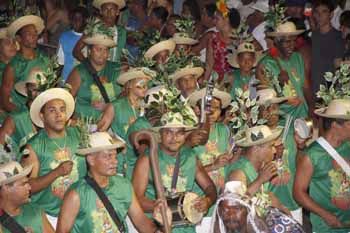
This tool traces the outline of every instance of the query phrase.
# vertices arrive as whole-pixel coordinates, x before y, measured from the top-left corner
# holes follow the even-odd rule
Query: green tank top
[[[105,102],[100,92],[91,75],[87,70],[85,66],[86,61],[85,61],[75,67],[80,75],[81,83],[76,98],[76,106],[75,110],[76,114],[80,117],[91,117],[96,120],[98,120],[101,114],[101,112],[93,107],[93,103]],[[117,98],[121,91],[121,87],[117,83],[116,81],[120,71],[120,66],[116,63],[111,62],[107,60],[106,66],[102,70],[98,72],[101,82],[105,88],[110,101],[113,102]]]
[[[100,233],[104,232],[109,233],[119,233],[118,229],[111,217],[96,193],[86,182],[83,178],[69,188],[75,190],[79,196],[80,200],[80,209],[75,221],[72,231],[72,233],[85,233],[89,232],[94,233]],[[132,197],[133,189],[131,183],[126,179],[117,175],[109,178],[109,183],[107,187],[102,189],[103,191],[110,201],[120,220],[124,225],[127,231],[127,227],[125,223],[126,216],[132,201]]]
[[[20,81],[25,81],[27,77],[30,73],[32,69],[40,69],[44,71],[45,71],[49,63],[49,58],[42,53],[38,50],[37,50],[35,59],[29,60],[23,57],[21,53],[17,53],[17,54],[9,63],[13,69],[15,73],[14,76],[14,84],[15,84]],[[25,97],[17,93],[14,88],[11,92],[11,102],[16,105],[18,109],[23,109],[26,105],[25,106],[26,99]]]
[[[310,183],[309,190],[309,194],[314,201],[324,209],[336,215],[337,217],[343,224],[348,226],[347,228],[339,229],[331,229],[321,217],[313,213],[310,214],[310,218],[313,228],[312,227],[313,232],[322,233],[346,233],[350,232],[350,177],[346,175],[328,153],[316,142],[313,142],[305,151],[305,156],[308,156],[313,166],[313,172]],[[350,156],[350,142],[345,142],[335,149],[349,164]]]
[[[8,64],[6,64],[2,62],[0,62],[0,86],[2,84],[3,74],[4,71],[7,65]]]
[[[303,103],[296,107],[290,105],[286,103],[280,105],[280,110],[285,113],[289,114],[295,118],[304,117],[304,118],[308,116],[308,107],[306,101],[304,97],[303,89],[305,80],[304,67],[304,62],[302,56],[298,52],[294,52],[291,56],[289,60],[285,60],[279,59],[279,61],[283,69],[285,69],[288,74],[289,78],[291,82],[292,86],[296,92],[297,96],[303,100]],[[275,60],[271,56],[267,55],[259,62],[271,71],[274,75],[278,76],[280,74],[280,70]]]
[[[120,61],[122,53],[122,49],[124,49],[126,45],[127,33],[126,29],[122,26],[115,26],[115,30],[117,31],[117,42],[116,40],[117,46],[115,47],[110,49],[110,53],[109,60],[116,63],[120,64]]]
[[[14,220],[28,232],[38,233],[42,233],[43,231],[43,223],[42,218],[43,210],[38,206],[36,206],[30,203],[29,203],[22,206],[21,209],[22,210],[20,214],[14,217]],[[2,228],[3,232],[4,233],[12,233],[0,225],[0,233]]]
[[[40,130],[34,137],[30,139],[28,143],[32,148],[36,154],[40,163],[40,167],[38,176],[44,176],[56,168],[63,162],[69,160],[73,161],[73,167],[71,173],[66,176],[57,178],[52,184],[32,197],[33,202],[43,207],[48,214],[52,216],[57,216],[65,193],[69,186],[77,181],[86,175],[86,165],[85,158],[76,155],[76,151],[79,145],[79,140],[80,136],[77,128],[67,127],[66,130],[66,137],[54,139],[49,138],[45,130]]]
[[[233,78],[234,76],[233,84],[230,91],[230,94],[233,100],[234,99],[236,98],[236,89],[240,88],[240,89],[244,90],[249,87],[249,85],[248,87],[251,78],[250,76],[246,77],[247,76],[242,76],[240,71],[241,70],[237,69],[233,71]]]

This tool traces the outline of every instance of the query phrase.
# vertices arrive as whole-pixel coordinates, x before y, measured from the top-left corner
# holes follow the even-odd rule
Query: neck
[[[250,149],[248,149],[246,156],[249,161],[251,162],[257,172],[261,167],[262,165],[262,161],[257,157],[260,157],[256,155],[255,151],[253,151]]]
[[[179,151],[173,152],[174,151],[170,151],[163,146],[163,144],[160,144],[160,148],[167,154],[173,157],[176,157],[179,153]]]
[[[65,129],[61,130],[62,131],[57,131],[45,128],[47,134],[49,138],[61,138],[65,136]]]
[[[139,107],[140,103],[140,99],[139,97],[135,95],[130,92],[128,96],[128,100],[131,105],[131,106],[135,107]]]
[[[26,48],[22,46],[21,45],[21,49],[20,52],[24,58],[29,59],[34,59],[36,55],[36,53],[34,49],[30,48]]]
[[[320,32],[320,33],[324,34],[329,32],[332,28],[332,27],[330,23],[325,25],[324,25],[319,28]]]
[[[246,71],[240,70],[241,75],[244,76],[250,76],[254,73],[250,70],[251,71]]]
[[[1,198],[0,205],[0,209],[4,210],[8,215],[12,216],[16,216],[20,214],[21,212],[21,207],[20,205],[16,205],[12,203],[6,198]]]
[[[221,37],[225,40],[230,38],[231,32],[231,28],[230,30],[228,29],[224,29],[220,31],[220,33]]]
[[[115,25],[115,23],[113,21],[109,20],[105,20],[103,21],[106,26],[109,27],[114,27]]]
[[[329,130],[325,133],[324,137],[327,141],[332,147],[336,148],[342,144],[345,140],[346,139],[341,138],[338,133],[331,132],[334,130]]]
[[[99,174],[91,169],[90,170],[89,172],[91,176],[99,186],[99,187],[104,188],[108,186],[109,182],[109,177],[107,176],[103,176]]]
[[[90,62],[92,66],[97,72],[103,70],[104,66],[105,68],[106,63],[102,65],[101,65],[94,63],[90,58]]]

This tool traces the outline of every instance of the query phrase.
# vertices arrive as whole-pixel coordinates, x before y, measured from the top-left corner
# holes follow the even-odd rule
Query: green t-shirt
[[[29,203],[22,206],[21,209],[22,210],[20,214],[14,217],[14,220],[28,232],[39,233],[43,232],[43,223],[42,218],[43,210],[38,206],[36,206],[30,203]],[[3,230],[3,233],[9,233],[11,232],[1,226],[1,223],[0,225],[0,231]]]
[[[37,51],[36,56],[34,59],[30,60],[23,57],[21,53],[16,53],[18,54],[14,57],[13,57],[9,64],[13,68],[14,72],[14,84],[15,84],[20,81],[25,81],[30,73],[33,69],[38,69],[44,71],[46,70],[49,63],[49,58],[42,53],[38,50]],[[18,109],[22,109],[25,108],[26,97],[23,96],[17,93],[14,88],[11,92],[11,102],[16,105]]]
[[[314,201],[324,209],[336,215],[337,217],[343,224],[349,226],[345,229],[331,229],[321,217],[313,213],[310,214],[310,218],[313,228],[313,232],[320,233],[346,233],[350,232],[350,177],[346,175],[336,162],[332,158],[317,142],[313,142],[305,151],[305,156],[308,156],[311,161],[313,168],[313,172],[310,183],[309,190],[309,194]],[[345,160],[350,161],[350,142],[345,142],[335,149]]]
[[[35,128],[32,123],[28,109],[18,112],[14,112],[10,114],[11,117],[15,125],[15,131],[13,135],[11,136],[15,143],[20,147],[25,145],[28,140],[36,134],[36,132]]]
[[[71,173],[66,176],[57,178],[52,184],[32,197],[33,202],[43,207],[48,214],[52,216],[57,216],[65,193],[69,186],[77,181],[86,175],[86,165],[85,158],[76,155],[76,152],[79,145],[79,140],[80,136],[77,128],[67,127],[66,130],[66,137],[54,139],[49,138],[45,130],[39,131],[34,137],[30,139],[28,143],[32,148],[36,154],[40,163],[40,167],[38,176],[44,176],[59,166],[62,162],[70,160],[73,161],[73,167]]]
[[[248,76],[242,76],[240,71],[241,70],[237,69],[233,71],[233,78],[234,76],[233,84],[230,91],[230,94],[233,100],[234,99],[236,98],[236,89],[241,88],[239,89],[246,90],[246,88],[249,88],[249,83],[252,77]]]
[[[117,33],[117,42],[116,40],[117,46],[110,49],[110,53],[109,60],[120,64],[120,61],[122,53],[122,48],[123,50],[126,46],[127,33],[126,29],[122,26],[115,26],[114,29]]]
[[[69,188],[75,190],[79,196],[80,200],[80,209],[73,226],[72,233],[85,233],[89,232],[94,233],[111,232],[115,233],[119,232],[116,225],[96,193],[86,182],[84,178],[75,183]],[[117,175],[109,178],[109,183],[107,187],[102,189],[114,208],[120,220],[124,223],[125,229],[127,229],[125,222],[126,216],[132,201],[132,197],[133,189],[131,183],[126,179]]]
[[[92,76],[87,70],[85,65],[86,61],[76,66],[76,68],[80,76],[81,83],[76,98],[76,106],[75,111],[78,117],[91,117],[98,120],[102,112],[93,107],[93,103],[104,103],[104,100],[97,86],[94,81]],[[113,102],[117,98],[121,91],[121,87],[117,83],[116,81],[120,71],[120,66],[116,63],[108,61],[102,70],[97,73],[106,91],[110,101]]]

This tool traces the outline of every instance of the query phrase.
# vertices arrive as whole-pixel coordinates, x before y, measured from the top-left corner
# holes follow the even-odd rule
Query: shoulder
[[[45,137],[45,133],[44,129],[40,129],[37,134],[32,137],[28,142],[29,145],[33,146],[39,143],[39,144],[44,143]]]

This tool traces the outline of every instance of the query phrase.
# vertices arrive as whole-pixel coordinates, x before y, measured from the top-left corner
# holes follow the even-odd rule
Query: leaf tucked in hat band
[[[6,135],[5,137],[5,141],[4,145],[0,145],[0,164],[4,164],[9,162],[11,161],[15,161],[17,157],[17,155],[13,147],[14,145],[14,141],[13,143],[12,138]]]
[[[87,23],[84,33],[86,35],[89,37],[96,35],[104,35],[111,38],[114,38],[114,32],[112,27],[107,27],[101,20],[94,18],[90,18]]]
[[[176,30],[180,33],[179,35],[186,38],[195,38],[195,21],[189,18],[183,18],[185,19],[180,19],[176,20],[174,24],[176,28]]]

